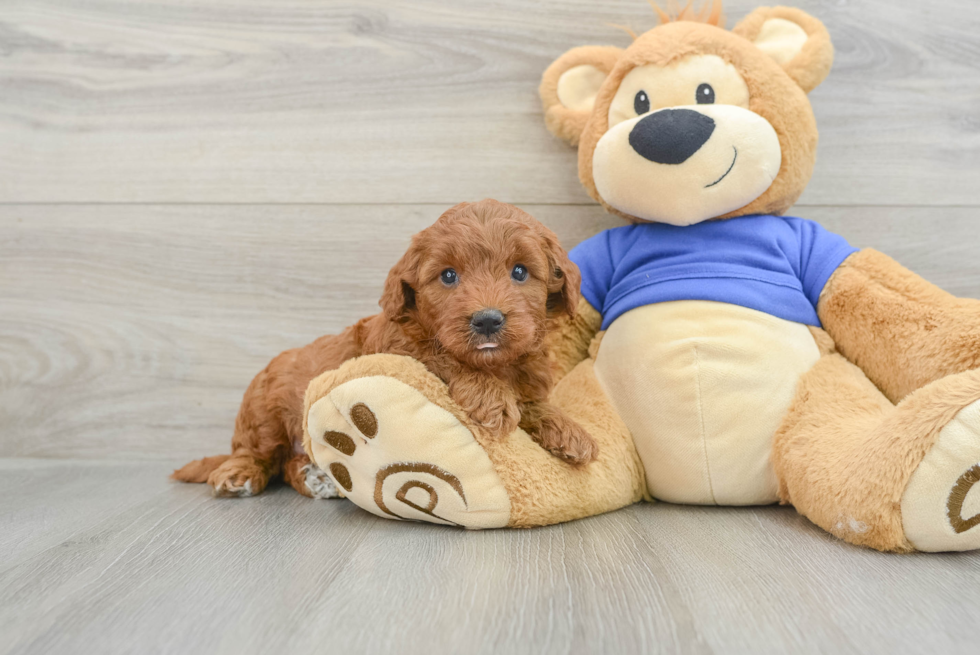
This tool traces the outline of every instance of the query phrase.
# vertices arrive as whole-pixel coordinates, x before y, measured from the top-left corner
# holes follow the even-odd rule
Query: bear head
[[[602,46],[577,47],[561,56],[545,71],[540,88],[548,129],[579,148],[579,178],[591,196],[611,212],[633,222],[658,222],[681,226],[703,221],[753,214],[782,214],[794,204],[810,179],[815,161],[818,132],[807,94],[827,76],[833,60],[833,48],[824,24],[800,10],[782,7],[756,9],[731,31],[721,28],[720,2],[714,1],[698,16],[688,8],[674,21],[661,12],[661,25],[637,37],[627,49]]]

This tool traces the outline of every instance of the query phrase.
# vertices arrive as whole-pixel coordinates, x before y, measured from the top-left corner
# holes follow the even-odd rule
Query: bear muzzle
[[[614,124],[599,140],[593,152],[592,175],[597,193],[606,205],[634,219],[684,226],[721,216],[745,206],[763,194],[776,178],[781,166],[781,149],[778,135],[766,119],[750,110],[732,105],[714,104],[665,108]]]

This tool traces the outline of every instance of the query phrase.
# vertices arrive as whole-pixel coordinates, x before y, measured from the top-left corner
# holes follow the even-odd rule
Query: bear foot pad
[[[980,400],[962,409],[952,421],[941,430],[936,442],[914,472],[903,495],[901,505],[903,525],[907,540],[918,550],[932,552],[980,549]]]
[[[429,401],[422,393],[397,379],[385,376],[370,376],[344,382],[310,405],[307,420],[311,458],[335,482],[338,493],[369,512],[384,518],[421,521],[472,528],[506,527],[510,517],[510,502],[503,484],[486,453],[474,439],[472,433],[447,410]]]

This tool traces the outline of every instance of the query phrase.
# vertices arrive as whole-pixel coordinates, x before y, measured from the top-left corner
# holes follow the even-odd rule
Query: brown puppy
[[[217,494],[246,496],[262,492],[271,476],[283,473],[287,482],[303,495],[313,496],[319,479],[309,476],[311,465],[302,448],[303,396],[310,380],[356,356],[378,353],[402,354],[415,358],[447,383],[453,399],[476,421],[496,435],[507,435],[519,425],[547,450],[576,465],[596,458],[598,447],[585,430],[547,402],[553,379],[544,341],[553,318],[562,313],[573,316],[578,303],[580,274],[551,231],[517,207],[491,200],[474,203],[463,203],[446,211],[433,225],[414,236],[409,250],[389,273],[380,303],[384,312],[360,321],[337,336],[324,336],[304,347],[283,352],[258,374],[245,393],[232,438],[232,454],[196,460],[173,473],[174,480],[210,483]]]

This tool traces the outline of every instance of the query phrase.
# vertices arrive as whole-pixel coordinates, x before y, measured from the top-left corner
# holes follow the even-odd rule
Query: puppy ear
[[[411,314],[416,308],[416,289],[418,285],[418,270],[420,259],[417,235],[413,240],[408,250],[394,267],[390,271],[386,280],[383,293],[379,303],[385,315],[389,320],[403,323],[409,320]]]
[[[582,132],[593,110],[595,100],[599,89],[623,52],[620,48],[608,46],[584,46],[569,50],[551,64],[543,74],[539,92],[544,107],[546,126],[551,132],[574,146],[578,144]]]
[[[832,66],[834,51],[829,34],[822,22],[799,9],[784,7],[761,7],[752,12],[731,31],[754,43],[760,50],[778,63],[793,80],[808,94],[826,78]]]
[[[548,260],[549,272],[547,283],[548,292],[547,307],[549,317],[554,317],[561,313],[565,313],[571,318],[575,317],[579,303],[581,276],[578,268],[568,257],[567,253],[560,243],[556,235],[546,227],[540,224],[539,231]]]

